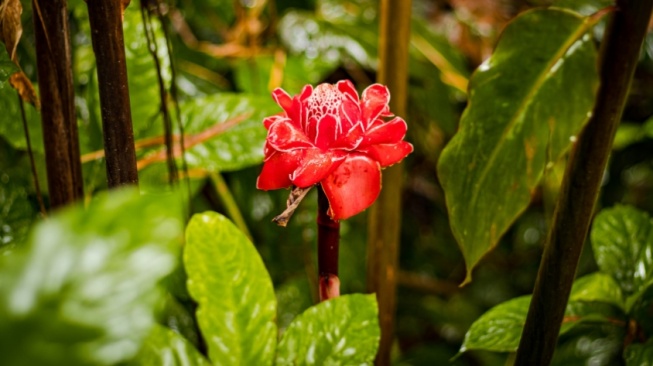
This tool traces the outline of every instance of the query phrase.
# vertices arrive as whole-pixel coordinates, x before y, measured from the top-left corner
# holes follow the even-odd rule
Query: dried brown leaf
[[[40,108],[40,103],[38,98],[34,87],[29,79],[24,72],[20,71],[13,74],[9,79],[9,81],[13,88],[17,90],[19,94],[24,101],[33,105],[38,109]]]
[[[23,31],[21,23],[22,6],[19,0],[0,0],[0,39],[4,44],[12,60],[16,61],[15,55],[17,46]]]

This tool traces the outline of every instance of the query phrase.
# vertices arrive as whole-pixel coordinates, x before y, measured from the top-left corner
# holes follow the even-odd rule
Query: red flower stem
[[[327,213],[329,206],[328,200],[322,188],[318,184],[318,213],[317,217],[318,235],[318,272],[319,294],[320,301],[322,301],[339,296],[338,260],[339,248],[339,232],[340,226],[339,222],[332,220]]]

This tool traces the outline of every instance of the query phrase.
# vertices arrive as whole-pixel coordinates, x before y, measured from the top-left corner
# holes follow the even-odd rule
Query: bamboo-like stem
[[[237,227],[251,240],[252,236],[248,228],[241,212],[228,186],[220,173],[212,171],[208,173],[220,200],[225,207],[225,209],[228,215]]]
[[[603,40],[601,50],[600,76],[601,82],[592,116],[572,150],[563,181],[554,216],[553,224],[546,245],[536,281],[533,295],[514,365],[523,366],[549,365],[552,358],[581,251],[587,234],[616,129],[620,121],[647,26],[653,7],[653,0],[617,0],[617,9],[613,15]]]
[[[321,186],[318,185],[318,212],[317,216],[318,236],[318,271],[319,299],[322,301],[339,296],[339,290],[340,284],[338,274],[339,246],[339,232],[340,226],[339,222],[331,219],[328,214],[329,204],[328,200]]]
[[[34,23],[39,87],[40,91],[41,113],[50,203],[51,209],[63,206],[83,197],[83,185],[77,126],[74,104],[71,52],[66,0],[38,1],[34,0],[33,7],[40,10],[34,17]]]
[[[383,175],[383,188],[378,199],[369,212],[368,220],[367,279],[369,292],[376,292],[379,306],[379,318],[381,329],[381,339],[376,361],[376,365],[389,365],[391,349],[394,336],[394,322],[396,307],[396,287],[398,267],[399,242],[401,219],[401,199],[403,172],[403,166],[399,164],[384,170]],[[388,86],[392,96],[390,103],[391,112],[402,117],[406,111],[408,71],[408,49],[410,34],[411,8],[411,0],[382,0],[380,4],[380,26],[379,63],[377,81]]]
[[[109,187],[114,187],[131,184],[138,185],[138,176],[128,86],[123,31],[123,7],[127,2],[112,0],[87,0],[93,47],[96,58],[103,130],[107,173],[107,179]]]

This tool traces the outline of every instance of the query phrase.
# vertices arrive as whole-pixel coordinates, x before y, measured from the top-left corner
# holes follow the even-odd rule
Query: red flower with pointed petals
[[[407,127],[406,122],[399,116],[387,121],[383,118],[392,117],[388,104],[391,97],[386,86],[378,84],[371,85],[359,96],[351,82],[346,80],[334,84],[320,84],[314,89],[309,85],[305,86],[301,93],[292,97],[279,87],[271,95],[284,112],[267,118],[262,122],[268,131],[263,169],[257,180],[257,189],[270,190],[294,186],[305,188],[320,183],[329,201],[329,216],[335,220],[346,219],[368,208],[378,197],[381,187],[381,169],[399,162],[414,150],[410,143],[403,141]]]

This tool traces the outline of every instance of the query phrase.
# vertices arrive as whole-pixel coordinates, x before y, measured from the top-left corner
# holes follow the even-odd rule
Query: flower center
[[[325,115],[331,114],[337,118],[339,117],[338,111],[342,102],[342,94],[335,85],[325,83],[317,86],[310,97],[307,99],[308,107],[308,117],[314,117],[318,120]]]

